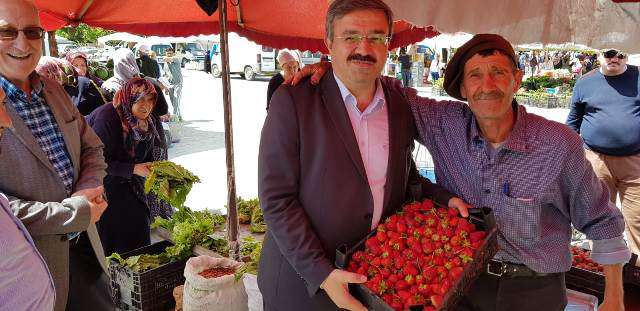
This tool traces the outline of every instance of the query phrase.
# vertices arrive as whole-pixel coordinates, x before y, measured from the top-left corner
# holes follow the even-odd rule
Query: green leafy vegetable
[[[264,221],[264,217],[263,212],[259,206],[253,208],[251,219],[250,231],[253,233],[265,233],[267,229],[267,227]]]
[[[245,224],[249,224],[251,221],[252,212],[255,207],[259,207],[259,202],[257,198],[252,199],[248,200],[245,200],[240,197],[238,197],[236,205],[237,206],[238,218],[240,223]]]
[[[171,258],[164,253],[153,255],[145,254],[133,256],[124,259],[117,253],[113,253],[107,258],[107,262],[109,265],[111,261],[115,261],[121,265],[129,267],[132,270],[138,272],[142,272],[160,267],[160,266],[170,262]]]
[[[235,280],[238,281],[241,279],[243,274],[246,273],[257,275],[258,273],[258,264],[260,260],[260,256],[262,247],[262,243],[258,242],[254,249],[250,252],[250,261],[244,264],[236,270],[235,276]]]
[[[150,172],[145,181],[145,193],[153,192],[160,199],[165,201],[177,208],[182,208],[188,194],[191,190],[193,183],[200,182],[199,178],[181,166],[170,161],[159,161],[151,163]]]
[[[250,256],[253,250],[261,245],[261,242],[257,240],[250,236],[246,236],[242,241],[240,247],[240,252],[242,257]]]

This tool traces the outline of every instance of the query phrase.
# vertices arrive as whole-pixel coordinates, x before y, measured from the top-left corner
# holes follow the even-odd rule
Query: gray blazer
[[[268,229],[262,250],[258,283],[268,310],[292,311],[337,310],[336,306],[319,286],[334,268],[335,250],[341,245],[353,246],[370,232],[373,212],[373,201],[366,173],[354,132],[332,71],[328,71],[316,88],[305,80],[295,87],[281,86],[273,95],[260,142],[258,167],[259,197]],[[420,179],[412,159],[413,141],[415,129],[407,101],[402,93],[382,81],[389,117],[389,150],[388,169],[383,204],[383,219],[394,213],[409,196],[409,185],[422,184],[423,195],[446,205],[451,196],[445,189]]]
[[[0,143],[0,190],[6,194],[14,213],[24,224],[31,234],[36,245],[49,267],[56,289],[56,303],[55,310],[64,310],[67,302],[69,275],[69,243],[66,234],[86,230],[97,258],[103,268],[106,269],[105,257],[95,225],[90,224],[90,206],[84,198],[68,198],[62,181],[29,129],[19,116],[12,105],[8,104],[6,108],[13,122],[13,128],[5,133]],[[64,138],[74,169],[74,186],[72,192],[100,186],[105,175],[106,165],[102,152],[103,146],[100,140],[73,104],[64,89],[55,81],[43,78],[44,86],[44,96],[53,113]]]

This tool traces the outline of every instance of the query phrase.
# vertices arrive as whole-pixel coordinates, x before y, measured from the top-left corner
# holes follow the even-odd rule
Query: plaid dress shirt
[[[32,74],[30,78],[32,89],[30,96],[30,100],[22,90],[0,75],[0,84],[7,96],[7,103],[13,106],[20,117],[31,131],[38,144],[45,153],[64,184],[68,193],[71,193],[73,182],[73,166],[65,144],[64,138],[60,130],[53,114],[43,95],[44,86],[36,74]]]
[[[570,245],[572,225],[593,241],[592,259],[603,264],[621,263],[630,259],[630,253],[622,237],[624,227],[623,216],[617,208],[609,203],[609,195],[585,158],[582,142],[578,135],[566,126],[526,112],[525,108],[514,102],[517,118],[511,134],[501,147],[495,150],[488,148],[488,142],[481,136],[471,110],[465,103],[453,101],[440,101],[419,97],[413,89],[405,88],[419,134],[419,141],[428,148],[434,160],[437,182],[475,207],[487,206],[493,209],[499,231],[498,238],[499,250],[494,259],[524,264],[535,271],[543,273],[552,273],[568,271],[571,265]]]

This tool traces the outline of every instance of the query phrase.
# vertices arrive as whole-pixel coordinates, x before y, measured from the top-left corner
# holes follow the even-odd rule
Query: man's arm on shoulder
[[[313,230],[307,214],[299,200],[299,189],[301,169],[299,131],[299,126],[296,114],[296,106],[288,88],[281,87],[273,94],[268,114],[263,127],[259,151],[259,195],[261,206],[264,212],[265,221],[279,248],[283,255],[296,271],[305,281],[309,294],[314,296],[322,283],[335,268],[326,255],[320,241]]]
[[[91,217],[91,211],[89,203],[84,197],[77,196],[68,198],[60,202],[38,202],[25,200],[7,195],[11,209],[16,217],[20,219],[32,236],[64,234],[86,230],[90,223]]]

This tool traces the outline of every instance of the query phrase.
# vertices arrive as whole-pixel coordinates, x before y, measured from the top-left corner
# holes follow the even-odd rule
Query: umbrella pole
[[[236,189],[234,159],[232,119],[231,92],[230,86],[229,63],[228,38],[227,25],[227,0],[221,0],[219,9],[220,36],[222,75],[224,116],[226,161],[227,169],[227,186],[228,190],[227,205],[227,230],[230,249],[230,257],[239,260],[238,226],[239,228],[236,205]]]

